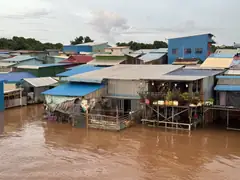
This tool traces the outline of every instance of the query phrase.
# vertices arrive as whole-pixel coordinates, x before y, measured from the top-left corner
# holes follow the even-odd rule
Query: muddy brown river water
[[[67,124],[57,124],[53,122],[48,122],[42,119],[42,106],[37,105],[20,108],[11,109],[4,111],[4,122],[1,114],[0,127],[0,180],[41,180],[45,179],[50,180],[66,180],[70,179],[91,180],[200,180],[240,180],[240,132],[208,129],[199,129],[190,133],[186,132],[166,131],[164,129],[150,128],[139,126],[133,127],[119,133],[94,130],[79,129],[73,128]]]

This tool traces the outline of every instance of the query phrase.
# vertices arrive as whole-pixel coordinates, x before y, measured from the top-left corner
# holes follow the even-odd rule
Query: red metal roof
[[[69,58],[62,61],[60,62],[63,63],[72,63],[81,64],[85,64],[93,60],[93,57],[88,55],[73,55],[69,57]]]

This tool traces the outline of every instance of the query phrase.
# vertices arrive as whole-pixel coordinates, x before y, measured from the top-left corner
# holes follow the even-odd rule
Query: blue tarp
[[[22,79],[27,78],[35,78],[37,77],[31,74],[32,73],[24,72],[11,72],[9,73],[4,73],[0,74],[0,81],[4,81],[10,83],[16,83],[21,81]]]
[[[43,94],[47,95],[60,96],[68,96],[75,97],[75,96],[79,97],[84,96],[93,92],[104,87],[104,85],[102,84],[84,83],[67,83],[58,86],[52,89],[46,91],[41,94]]]
[[[216,85],[214,89],[214,90],[219,91],[240,91],[240,85]]]
[[[72,76],[78,74],[80,74],[92,71],[99,70],[105,67],[99,67],[88,65],[83,65],[79,66],[65,72],[58,74],[56,75],[62,77],[67,77]]]

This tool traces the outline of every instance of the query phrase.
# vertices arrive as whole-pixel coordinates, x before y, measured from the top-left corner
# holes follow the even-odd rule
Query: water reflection
[[[0,139],[0,156],[2,164],[0,164],[0,176],[4,179],[80,179],[102,180],[119,179],[136,179],[140,180],[155,179],[230,179],[237,179],[240,174],[237,170],[240,166],[240,145],[238,142],[239,133],[235,132],[219,130],[209,130],[207,129],[194,131],[190,133],[179,131],[166,131],[162,129],[144,128],[141,126],[134,127],[120,133],[95,130],[78,129],[66,124],[58,124],[42,120],[42,106],[31,106],[29,107],[19,108],[5,111],[4,116],[5,119],[4,138]]]

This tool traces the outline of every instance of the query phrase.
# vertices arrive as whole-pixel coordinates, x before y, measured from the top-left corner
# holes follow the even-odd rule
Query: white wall
[[[142,82],[138,80],[108,80],[108,95],[111,96],[118,96],[135,97],[139,97],[139,93],[141,84],[141,82],[143,87],[144,85],[146,89],[147,87],[144,81]]]

